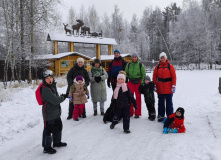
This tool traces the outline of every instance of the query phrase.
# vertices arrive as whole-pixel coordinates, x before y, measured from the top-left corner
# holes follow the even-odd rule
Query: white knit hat
[[[118,73],[117,80],[120,78],[124,79],[124,83],[126,80],[126,79],[125,75],[120,73],[119,75]]]
[[[165,57],[167,60],[167,56],[165,52],[162,52],[161,54],[160,52],[159,59],[161,59],[161,57]]]
[[[80,62],[84,63],[84,59],[82,58],[78,58],[77,61],[77,63]]]

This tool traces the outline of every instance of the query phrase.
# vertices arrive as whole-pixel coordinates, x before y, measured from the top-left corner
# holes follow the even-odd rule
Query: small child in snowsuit
[[[89,92],[87,88],[87,86],[84,81],[84,78],[80,75],[74,79],[74,84],[70,87],[69,98],[70,101],[73,102],[74,106],[73,114],[73,118],[75,121],[79,121],[78,117],[81,116],[85,107],[85,104],[89,98]],[[86,97],[87,94],[87,99]]]
[[[164,126],[163,133],[167,134],[170,133],[185,133],[186,130],[184,124],[184,109],[180,107],[176,110],[176,112],[170,115],[169,118],[164,119]]]
[[[154,121],[156,117],[155,108],[155,103],[154,88],[155,85],[153,81],[151,81],[150,77],[147,75],[145,78],[145,83],[139,86],[139,92],[144,95],[146,106],[148,110],[149,115],[148,119],[152,121]]]
[[[60,97],[58,94],[55,81],[54,82],[53,72],[50,70],[45,70],[42,72],[42,76],[43,84],[41,88],[41,95],[43,104],[42,108],[42,112],[44,121],[44,127],[43,134],[42,145],[44,148],[43,152],[46,153],[52,154],[56,153],[56,149],[52,149],[55,147],[60,147],[67,146],[67,143],[63,142],[61,142],[62,132],[62,122],[60,117],[61,115],[61,108],[60,103],[64,101],[65,100],[65,96],[63,93]],[[53,148],[51,146],[53,140]]]
[[[130,133],[129,127],[130,121],[130,110],[131,102],[132,102],[135,109],[137,109],[137,105],[132,93],[125,82],[126,78],[125,74],[123,74],[122,72],[118,74],[117,79],[117,85],[114,91],[113,96],[113,102],[115,106],[116,109],[114,113],[114,117],[113,118],[112,123],[110,126],[111,129],[113,129],[118,122],[119,119],[122,115],[123,119],[123,128],[125,133]]]

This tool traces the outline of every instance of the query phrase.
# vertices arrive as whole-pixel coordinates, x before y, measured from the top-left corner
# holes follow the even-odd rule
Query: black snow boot
[[[67,146],[67,143],[63,142],[61,142],[53,144],[53,148],[58,147],[63,147]]]
[[[44,148],[43,153],[53,154],[56,153],[56,150],[51,147],[49,148]]]
[[[166,118],[159,115],[157,116],[158,122],[164,122],[162,121]]]
[[[86,115],[82,115],[82,118],[86,118]]]
[[[104,116],[104,112],[101,112],[101,115]]]
[[[97,111],[94,111],[94,116],[97,116]]]
[[[72,119],[72,115],[70,115],[67,117],[67,121],[68,120]]]
[[[74,119],[74,121],[79,121],[78,117],[77,119]]]
[[[156,117],[155,112],[151,112],[153,113],[148,112],[150,113],[148,119],[151,121],[154,121]]]
[[[135,115],[134,118],[139,118],[139,115]]]
[[[116,124],[113,123],[110,125],[110,129],[113,129],[114,128]]]
[[[130,130],[124,130],[125,133],[131,133]]]

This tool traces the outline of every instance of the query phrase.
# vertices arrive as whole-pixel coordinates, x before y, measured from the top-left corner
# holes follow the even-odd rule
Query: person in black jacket
[[[73,82],[76,77],[76,76],[80,75],[84,78],[85,82],[85,83],[88,87],[89,83],[89,76],[87,71],[84,67],[84,60],[83,58],[79,58],[78,57],[77,62],[74,66],[74,67],[71,68],[68,73],[67,76],[68,87],[66,93],[66,97],[68,97],[69,92],[71,85],[72,87]],[[72,119],[73,115],[74,106],[72,102],[69,102],[69,111],[67,119]],[[82,118],[86,118],[86,114],[85,107],[82,115]]]
[[[114,115],[112,122],[113,123],[109,126],[112,130],[118,122],[120,117],[122,116],[123,118],[123,128],[125,133],[130,133],[129,127],[130,123],[130,111],[131,101],[133,104],[135,109],[137,109],[137,105],[132,93],[125,82],[126,79],[125,74],[122,74],[122,71],[118,74],[117,79],[117,85],[114,91],[113,98],[114,104],[116,109]]]
[[[53,149],[55,147],[60,147],[67,146],[67,143],[63,142],[61,142],[62,136],[62,129],[63,127],[62,122],[60,117],[61,115],[61,108],[60,103],[64,101],[65,99],[65,94],[63,94],[59,96],[57,91],[56,84],[54,80],[53,73],[51,70],[45,70],[42,72],[42,76],[43,84],[41,88],[41,95],[43,103],[42,109],[42,113],[44,121],[44,128],[43,132],[42,145],[44,148],[43,152],[45,153],[52,154],[56,153],[56,149]],[[53,143],[53,148],[51,147],[52,141]]]
[[[151,81],[150,77],[147,75],[145,78],[145,83],[139,86],[139,92],[144,95],[146,106],[148,110],[149,115],[148,119],[152,121],[154,121],[156,117],[155,108],[155,103],[154,88],[155,85],[153,81]]]

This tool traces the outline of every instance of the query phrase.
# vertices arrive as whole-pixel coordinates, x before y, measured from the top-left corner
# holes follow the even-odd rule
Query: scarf
[[[94,78],[95,77],[102,76],[103,70],[102,72],[102,67],[101,66],[98,68],[97,68],[93,66],[92,67],[91,71]]]
[[[117,84],[117,85],[114,91],[114,99],[117,99],[118,98],[118,94],[121,87],[122,87],[122,91],[124,92],[128,91],[127,84],[125,83],[121,84]]]

